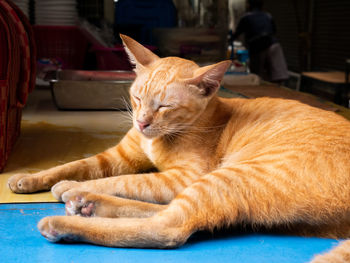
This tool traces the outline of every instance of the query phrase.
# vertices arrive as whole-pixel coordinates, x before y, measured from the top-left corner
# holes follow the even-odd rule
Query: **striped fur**
[[[77,240],[109,246],[126,247],[176,247],[184,243],[190,235],[196,231],[240,224],[277,228],[284,232],[310,236],[345,238],[350,237],[350,124],[343,117],[290,100],[265,98],[253,99],[223,99],[215,95],[222,77],[230,63],[226,61],[202,68],[190,61],[173,57],[161,59],[127,36],[121,36],[135,67],[137,77],[130,90],[133,113],[133,127],[118,145],[95,156],[56,167],[33,175],[19,174],[9,179],[9,186],[15,193],[28,193],[52,188],[53,195],[66,203],[67,215],[74,215],[69,217],[46,217],[38,225],[42,234],[51,241],[66,240]],[[350,257],[349,240],[328,254],[315,258],[314,262],[348,262]]]

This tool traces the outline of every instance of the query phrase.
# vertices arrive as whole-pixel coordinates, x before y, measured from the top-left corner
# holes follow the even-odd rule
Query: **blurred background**
[[[47,55],[48,50],[44,51],[42,46],[54,46],[59,50],[58,43],[53,43],[58,36],[64,39],[70,38],[69,30],[62,28],[49,28],[49,26],[78,26],[88,31],[97,41],[89,39],[86,48],[79,48],[79,52],[89,51],[95,55],[95,62],[91,56],[89,61],[79,62],[73,59],[77,64],[73,65],[57,50],[58,59],[63,59],[62,63],[65,68],[113,69],[126,69],[126,65],[119,64],[111,58],[122,53],[118,33],[123,33],[132,37],[141,43],[147,45],[161,56],[175,55],[192,59],[200,63],[207,63],[227,58],[229,44],[226,40],[229,30],[234,30],[240,18],[246,11],[246,0],[240,0],[64,0],[15,0],[15,2],[28,17],[33,25],[38,38],[41,37],[38,50],[39,57]],[[329,1],[325,0],[288,0],[284,1],[270,0],[265,0],[263,9],[271,14],[275,21],[277,29],[277,36],[283,48],[288,67],[291,72],[339,70],[344,71],[346,59],[350,52],[350,37],[347,32],[350,24],[350,2],[346,0]],[[76,47],[74,42],[83,42],[87,40],[80,36],[76,36],[69,40],[71,47]],[[241,47],[240,42],[236,46]]]
[[[38,58],[51,58],[63,68],[74,69],[122,70],[130,69],[118,35],[120,33],[129,35],[161,56],[178,56],[194,60],[199,63],[206,64],[232,57],[238,59],[235,68],[239,71],[249,70],[249,55],[244,51],[247,46],[242,36],[232,44],[227,41],[229,30],[234,31],[240,19],[247,10],[247,0],[241,0],[60,0],[15,0],[15,2],[28,17],[33,26],[38,48]],[[283,1],[264,0],[263,10],[272,15],[276,25],[276,36],[282,47],[287,65],[290,79],[283,83],[292,88],[300,88],[300,73],[308,71],[346,71],[346,61],[350,53],[350,37],[347,32],[350,25],[350,2],[346,0],[287,0]],[[325,96],[336,96],[325,88],[322,92],[309,86],[310,91]]]
[[[32,24],[45,26],[52,25],[80,25],[84,20],[94,26],[104,40],[107,48],[120,42],[117,34],[121,32],[129,35],[142,43],[159,46],[159,55],[181,55],[181,47],[185,42],[193,45],[192,53],[201,51],[210,58],[208,53],[212,52],[213,59],[218,60],[213,56],[224,56],[223,48],[219,50],[213,45],[211,51],[204,41],[211,44],[216,43],[217,47],[225,47],[226,43],[224,40],[228,30],[233,29],[246,10],[246,0],[240,0],[109,0],[14,0],[29,18]],[[264,0],[264,9],[273,16],[277,27],[277,35],[283,47],[289,68],[293,71],[299,72],[307,70],[329,70],[333,69],[344,70],[345,59],[350,54],[350,37],[348,30],[350,23],[350,2],[346,0],[288,0],[284,1],[270,0]],[[182,50],[187,55],[192,50]],[[195,43],[195,40],[202,41],[203,43]],[[217,35],[216,39],[213,35]]]

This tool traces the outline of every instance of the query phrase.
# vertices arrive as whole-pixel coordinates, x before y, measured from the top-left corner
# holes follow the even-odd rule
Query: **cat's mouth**
[[[150,125],[142,129],[137,125],[135,125],[136,129],[142,134],[146,137],[149,138],[153,138],[159,136],[159,132]]]

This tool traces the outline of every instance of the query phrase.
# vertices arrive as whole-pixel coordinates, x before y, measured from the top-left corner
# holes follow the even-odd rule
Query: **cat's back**
[[[233,129],[234,132],[250,130],[250,131],[254,130],[254,133],[267,134],[271,133],[276,134],[284,131],[301,130],[317,132],[344,133],[343,136],[348,136],[348,132],[350,128],[350,122],[343,117],[331,111],[324,110],[310,106],[294,100],[281,99],[275,98],[265,98],[249,99],[235,99],[225,100],[225,103],[230,105],[232,109],[232,114],[228,124],[228,128]]]
[[[222,136],[222,145],[229,145],[228,152],[237,151],[247,146],[268,149],[273,149],[274,147],[285,148],[303,148],[312,145],[313,148],[322,149],[326,147],[335,151],[340,149],[350,152],[350,122],[341,116],[333,112],[327,111],[306,105],[297,101],[271,98],[260,98],[256,99],[237,99],[223,100],[225,104],[229,105],[232,109],[232,115]]]

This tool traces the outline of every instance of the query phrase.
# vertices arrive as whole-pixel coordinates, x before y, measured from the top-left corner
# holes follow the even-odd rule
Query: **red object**
[[[129,71],[132,70],[132,65],[130,64],[128,56],[124,49],[123,45],[117,45],[113,48],[108,48],[100,46],[95,46],[91,49],[96,55],[97,64],[97,68],[100,70],[125,70]],[[144,47],[146,47],[152,51],[156,51],[156,47],[147,45]]]
[[[105,81],[126,80],[133,80],[137,77],[136,76],[135,72],[131,71],[97,71],[77,70],[63,70],[59,72],[58,76],[57,76],[59,80],[85,81]]]
[[[10,1],[0,1],[0,93],[0,172],[4,167],[7,159],[19,135],[22,109],[26,102],[28,94],[34,87],[35,83],[35,47],[33,44],[29,22],[23,13]]]
[[[62,69],[83,69],[84,61],[89,47],[97,43],[95,39],[91,37],[91,35],[84,30],[76,26],[49,26],[35,25],[33,27],[37,50],[37,59],[46,58],[56,59],[62,62]]]
[[[87,52],[93,52],[96,56],[98,70],[133,70],[127,55],[122,45],[117,45],[111,49],[103,46],[87,31],[77,26],[51,26],[35,25],[33,27],[37,50],[37,55],[38,59],[44,58],[49,59],[55,59],[62,62],[62,69],[83,69]],[[145,46],[152,51],[156,50],[156,47],[152,46]]]
[[[200,46],[196,45],[181,45],[180,48],[180,56],[182,57],[186,57],[188,55],[200,55],[202,51],[202,48]]]

